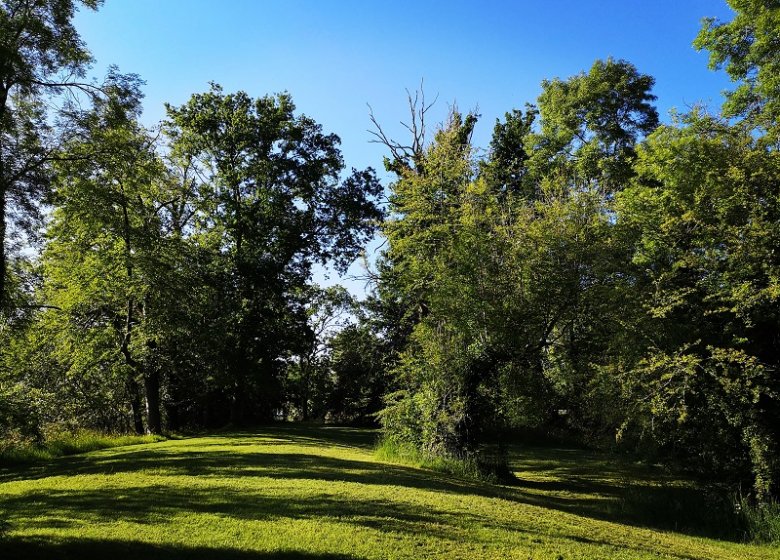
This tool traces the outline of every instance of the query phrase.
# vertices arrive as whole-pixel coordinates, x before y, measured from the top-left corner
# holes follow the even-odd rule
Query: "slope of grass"
[[[635,511],[633,503],[674,506],[677,494],[689,491],[685,483],[577,451],[545,449],[520,450],[512,457],[519,483],[511,487],[467,482],[424,469],[381,462],[373,454],[374,433],[341,428],[308,428],[283,426],[242,434],[218,435],[104,450],[25,468],[0,468],[0,517],[9,523],[4,537],[0,537],[0,558],[94,558],[263,559],[498,558],[539,559],[654,558],[749,559],[780,558],[778,548],[742,544],[700,535],[684,511],[665,519]],[[637,493],[654,499],[631,500]]]

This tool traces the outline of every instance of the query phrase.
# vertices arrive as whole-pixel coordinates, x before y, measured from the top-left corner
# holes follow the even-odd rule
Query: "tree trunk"
[[[168,390],[168,394],[169,398],[163,405],[166,411],[168,429],[171,431],[176,431],[180,429],[181,425],[180,398],[177,378],[172,375],[169,377]]]
[[[248,366],[248,360],[244,357],[245,352],[241,349],[243,345],[239,344],[238,348],[232,360],[232,366],[234,369],[234,381],[230,398],[230,416],[229,420],[231,424],[239,426],[245,424],[247,420],[248,393],[249,389],[247,376]]]
[[[158,371],[153,369],[144,375],[144,381],[146,401],[147,421],[149,432],[155,434],[162,434],[162,429],[160,407],[160,377]]]
[[[303,364],[302,362],[301,367],[302,371],[301,404],[301,418],[304,422],[309,420],[310,377],[310,372],[309,363]]]
[[[244,424],[246,420],[246,399],[244,383],[239,380],[236,384],[234,394],[231,400],[230,411],[230,423],[237,426],[240,426]]]
[[[139,385],[135,379],[134,374],[131,374],[127,381],[127,387],[130,397],[135,434],[142,435],[145,433],[143,420],[142,399]]]
[[[5,248],[6,226],[6,200],[4,187],[2,184],[3,179],[2,174],[2,161],[0,161],[0,312],[3,309],[6,298],[6,272],[7,266]]]
[[[161,427],[159,373],[144,371],[150,369],[133,357],[130,351],[130,345],[135,322],[136,303],[130,296],[127,301],[124,335],[121,343],[120,350],[125,359],[126,363],[137,376],[143,379],[146,397],[146,409],[149,428],[152,433],[161,433]],[[122,200],[122,210],[124,230],[123,234],[125,249],[125,264],[128,281],[132,282],[134,274],[132,256],[132,249],[130,236],[131,232],[127,201],[124,187],[120,181]],[[139,423],[136,419],[136,431]],[[142,311],[146,308],[141,306]]]
[[[2,310],[6,297],[6,269],[7,269],[5,248],[6,228],[6,209],[7,203],[6,196],[8,188],[6,181],[5,162],[3,159],[4,148],[2,142],[2,135],[0,135],[0,313]],[[3,87],[0,91],[0,123],[4,122],[7,109],[7,105],[8,89]]]

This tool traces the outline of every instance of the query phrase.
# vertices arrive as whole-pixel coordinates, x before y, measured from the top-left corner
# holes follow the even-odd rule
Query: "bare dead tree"
[[[401,143],[391,138],[379,122],[375,115],[371,106],[369,105],[369,117],[374,128],[367,131],[374,137],[370,142],[384,145],[389,151],[391,156],[387,165],[389,171],[392,171],[399,175],[405,172],[412,172],[418,174],[424,174],[424,152],[426,145],[426,115],[438,99],[438,95],[431,103],[426,102],[422,80],[419,88],[413,93],[406,89],[410,118],[408,123],[401,121],[401,125],[410,133],[411,137],[409,143]]]

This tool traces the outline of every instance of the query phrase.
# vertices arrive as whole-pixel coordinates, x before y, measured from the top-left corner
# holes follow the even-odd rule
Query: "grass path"
[[[56,460],[41,466],[0,470],[0,518],[10,523],[6,536],[0,539],[1,560],[37,558],[122,560],[133,558],[214,559],[421,558],[611,559],[630,558],[704,559],[780,559],[780,549],[741,544],[693,535],[674,519],[627,506],[626,496],[639,489],[644,497],[657,489],[659,500],[646,502],[649,510],[672,499],[669,492],[686,491],[678,482],[629,466],[617,466],[601,456],[565,450],[525,449],[512,459],[520,481],[515,487],[501,487],[463,482],[433,472],[378,462],[372,454],[373,432],[340,428],[308,428],[283,426],[246,434],[217,435],[111,449]]]

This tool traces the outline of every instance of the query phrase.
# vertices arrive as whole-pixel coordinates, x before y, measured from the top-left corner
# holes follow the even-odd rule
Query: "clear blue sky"
[[[476,145],[487,147],[495,118],[538,97],[541,79],[570,76],[590,67],[596,58],[625,58],[656,79],[657,104],[664,118],[672,107],[682,110],[699,101],[719,107],[722,91],[730,86],[725,74],[707,69],[707,54],[694,51],[691,44],[705,15],[730,20],[732,13],[723,0],[599,0],[433,1],[169,0],[107,0],[98,13],[86,12],[77,15],[76,25],[96,58],[95,73],[103,73],[109,64],[117,64],[121,71],[138,73],[146,81],[145,120],[150,126],[164,117],[163,102],[182,104],[192,93],[207,90],[209,80],[222,84],[226,91],[243,90],[254,96],[289,90],[299,109],[340,136],[347,166],[381,168],[383,147],[369,143],[368,103],[378,118],[399,139],[405,138],[399,124],[407,115],[405,88],[414,90],[423,78],[428,98],[440,97],[430,122],[441,122],[454,101],[463,111],[476,108],[483,115],[474,137]]]

